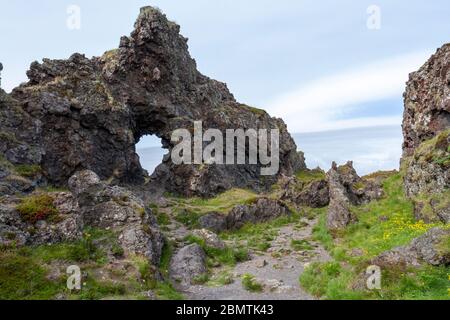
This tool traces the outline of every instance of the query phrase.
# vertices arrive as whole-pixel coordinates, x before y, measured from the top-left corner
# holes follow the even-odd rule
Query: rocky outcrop
[[[227,228],[226,215],[216,212],[210,212],[200,217],[198,222],[201,227],[205,229],[213,231],[218,233],[226,230]]]
[[[421,237],[415,239],[408,245],[385,252],[373,259],[372,263],[383,268],[396,267],[402,268],[422,266],[425,263],[435,266],[446,265],[450,265],[450,245],[449,241],[450,237],[450,229],[437,228],[433,228]]]
[[[247,223],[256,223],[265,222],[282,216],[291,214],[290,210],[284,203],[280,201],[267,198],[259,198],[253,204],[245,205],[239,205],[235,207],[230,211],[226,217],[226,224],[228,230],[233,230],[238,229],[242,227]]]
[[[118,235],[118,239],[123,248],[128,252],[145,256],[154,264],[158,265],[160,260],[162,249],[164,245],[164,238],[158,226],[150,208],[144,205],[143,201],[128,190],[117,186],[110,186],[100,181],[100,179],[94,172],[85,170],[77,173],[71,177],[68,184],[72,192],[77,198],[84,224],[93,227],[112,229]]]
[[[146,176],[135,150],[135,145],[144,135],[153,134],[161,138],[164,147],[170,151],[175,146],[170,137],[174,130],[184,128],[192,130],[194,121],[203,121],[203,129],[211,128],[220,129],[224,134],[226,129],[280,129],[280,173],[291,174],[304,166],[304,161],[297,153],[296,146],[282,120],[272,118],[264,111],[238,103],[224,84],[198,73],[195,61],[190,57],[186,39],[179,34],[180,27],[166,18],[159,10],[146,6],[141,11],[130,36],[121,38],[119,48],[107,52],[101,57],[89,59],[80,54],[74,54],[67,60],[55,60],[43,59],[43,63],[33,62],[27,74],[30,81],[14,89],[10,96],[3,96],[4,109],[17,109],[16,113],[5,116],[20,143],[12,141],[6,148],[0,143],[0,151],[8,151],[7,158],[13,162],[39,164],[42,169],[42,174],[52,185],[63,186],[75,172],[87,169],[94,171],[102,180],[133,185],[144,183]],[[174,165],[168,156],[152,175],[151,184],[165,190],[187,195],[210,196],[233,187],[249,187],[257,190],[267,188],[276,181],[277,176],[260,177],[261,165]]]
[[[313,208],[321,208],[327,206],[329,203],[329,191],[328,182],[323,171],[319,167],[318,169],[311,170],[303,169],[311,173],[315,172],[319,172],[319,178],[303,181],[294,176],[290,177],[282,177],[279,182],[280,188],[282,190],[281,199],[289,201],[294,204],[300,206],[305,206]]]
[[[117,238],[119,243],[126,253],[137,254],[147,257],[152,264],[159,265],[164,239],[151,210],[138,198],[130,191],[117,186],[110,186],[100,180],[98,176],[91,171],[80,171],[70,178],[69,185],[72,192],[41,192],[22,197],[15,197],[9,196],[3,197],[0,203],[0,245],[40,245],[76,241],[81,239],[83,235],[83,230],[87,227],[110,230]],[[42,203],[41,208],[32,209]],[[28,208],[34,211],[29,212]]]
[[[403,146],[403,155],[407,157],[413,155],[415,150],[422,143],[434,137],[450,127],[450,44],[446,44],[441,48],[417,71],[410,74],[406,90],[404,94],[404,102],[405,106],[403,124],[404,143]]]
[[[416,72],[410,74],[404,98],[405,108],[403,124],[403,131],[404,137],[402,166],[404,174],[404,182],[406,194],[414,201],[416,217],[427,222],[450,222],[450,204],[448,200],[450,183],[450,87],[450,45],[446,44],[441,48]]]
[[[195,244],[191,244],[179,250],[172,258],[170,262],[169,269],[169,276],[176,286],[188,286],[194,283],[197,278],[207,273],[206,260],[206,255],[203,249],[199,245]]]
[[[357,175],[352,162],[346,164],[338,167],[335,162],[327,175],[329,190],[330,201],[327,218],[327,226],[330,231],[337,231],[343,229],[352,222],[356,221],[356,217],[351,212],[350,207],[363,204],[379,198],[383,195],[382,189],[380,184],[371,180],[363,179]]]
[[[80,239],[82,235],[83,223],[78,210],[78,204],[70,192],[51,192],[48,196],[52,201],[54,206],[58,213],[56,219],[29,221],[16,209],[22,202],[21,198],[11,197],[5,197],[0,204],[0,245],[15,245],[15,246],[53,244],[68,241],[74,241]]]

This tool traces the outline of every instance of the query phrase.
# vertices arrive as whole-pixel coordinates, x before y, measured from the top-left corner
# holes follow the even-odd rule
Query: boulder
[[[206,260],[206,255],[203,249],[199,245],[195,244],[191,244],[180,249],[172,258],[170,262],[169,269],[169,275],[172,281],[177,285],[184,286],[188,286],[193,283],[196,278],[207,273]]]
[[[199,224],[202,228],[210,230],[214,232],[219,233],[225,231],[227,228],[226,215],[220,213],[214,212],[210,212],[200,217],[198,221]]]
[[[247,223],[258,223],[268,221],[279,217],[285,215],[291,214],[290,210],[283,202],[279,200],[275,200],[267,198],[259,198],[253,204],[247,205],[239,205],[233,208],[228,214],[226,218],[227,228],[228,230],[238,229],[242,227]]]
[[[423,265],[424,263],[435,266],[448,265],[450,264],[450,229],[438,228],[433,228],[423,235],[413,240],[410,244],[387,251],[373,259],[372,264],[380,266],[382,268],[398,267],[402,268],[413,267],[417,267]]]
[[[199,230],[194,230],[192,234],[195,236],[204,240],[206,245],[213,248],[219,249],[223,249],[225,248],[225,244],[215,233],[205,229],[201,229]]]

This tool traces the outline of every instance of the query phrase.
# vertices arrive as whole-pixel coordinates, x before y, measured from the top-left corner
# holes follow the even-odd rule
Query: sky
[[[27,79],[25,73],[32,61],[46,58],[67,58],[75,51],[94,57],[118,46],[120,37],[131,32],[140,7],[147,5],[157,6],[172,20],[180,24],[182,34],[188,38],[191,55],[196,59],[200,71],[207,76],[225,82],[240,102],[268,110],[271,115],[284,118],[291,133],[311,132],[382,126],[400,126],[403,111],[402,96],[409,73],[418,69],[436,50],[449,40],[450,26],[448,19],[450,12],[450,2],[446,0],[419,1],[381,0],[271,0],[213,0],[110,1],[102,0],[42,0],[38,1],[18,0],[12,1],[0,0],[0,35],[2,40],[0,59],[4,66],[2,74],[2,87],[8,91]],[[67,21],[71,14],[68,9],[72,4],[80,8],[80,29],[68,28]],[[142,146],[159,144],[157,139],[143,139]]]

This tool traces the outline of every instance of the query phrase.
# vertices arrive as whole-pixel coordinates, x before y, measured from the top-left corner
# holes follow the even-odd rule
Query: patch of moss
[[[33,224],[41,220],[47,220],[51,222],[57,221],[59,213],[53,202],[54,202],[54,198],[48,194],[38,194],[23,198],[20,204],[16,208],[22,216],[23,220]]]

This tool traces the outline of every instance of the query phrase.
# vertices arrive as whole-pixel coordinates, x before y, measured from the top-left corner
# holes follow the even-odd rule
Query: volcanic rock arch
[[[130,36],[121,38],[119,48],[106,52],[103,56],[90,59],[80,54],[74,54],[67,60],[54,60],[44,59],[42,63],[34,62],[27,73],[30,81],[13,90],[11,96],[32,120],[33,126],[24,129],[21,138],[40,152],[41,158],[39,163],[48,182],[57,185],[65,185],[70,176],[81,169],[92,169],[102,178],[112,182],[142,185],[147,182],[160,185],[164,190],[189,195],[209,196],[233,187],[266,188],[276,181],[277,176],[260,177],[260,165],[185,165],[175,166],[170,159],[165,159],[148,180],[145,175],[135,151],[135,144],[143,135],[155,135],[162,139],[163,147],[170,150],[174,146],[169,139],[174,129],[193,127],[193,121],[202,120],[205,128],[230,129],[256,129],[263,128],[280,130],[280,174],[290,174],[306,166],[297,153],[296,146],[283,121],[271,117],[264,111],[238,103],[223,83],[211,79],[198,72],[195,61],[189,55],[186,37],[179,35],[180,27],[166,18],[159,10],[146,6],[141,11]]]

